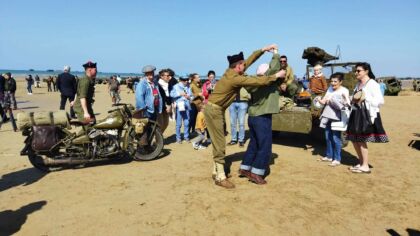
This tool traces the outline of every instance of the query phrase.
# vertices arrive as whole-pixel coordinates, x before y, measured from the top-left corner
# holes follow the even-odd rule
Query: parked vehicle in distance
[[[384,82],[386,86],[385,95],[390,96],[398,96],[398,95],[401,90],[401,82],[394,77],[385,77],[387,78],[382,78],[383,83]]]
[[[420,90],[420,80],[413,80],[413,87],[414,91],[419,92]]]

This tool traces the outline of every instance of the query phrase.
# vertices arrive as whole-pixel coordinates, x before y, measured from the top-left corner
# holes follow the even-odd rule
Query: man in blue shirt
[[[142,71],[145,75],[145,78],[142,78],[137,85],[135,90],[136,108],[137,110],[141,110],[145,109],[144,115],[151,120],[156,121],[157,119],[157,114],[161,114],[162,110],[163,101],[158,88],[158,85],[154,79],[154,74],[156,67],[150,65],[143,67]]]
[[[192,96],[191,90],[188,86],[188,82],[189,78],[187,77],[181,77],[179,82],[175,85],[170,93],[170,95],[173,99],[176,105],[176,135],[177,143],[182,143],[181,135],[180,130],[183,122],[184,128],[184,137],[185,141],[189,142],[189,125],[191,105],[190,101]]]

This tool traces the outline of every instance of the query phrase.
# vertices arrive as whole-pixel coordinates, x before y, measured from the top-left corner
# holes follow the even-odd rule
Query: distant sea
[[[63,73],[63,71],[57,70],[52,71],[38,70],[14,70],[0,69],[0,73],[2,74],[7,72],[11,73],[13,77],[25,77],[29,75],[33,76],[37,75],[42,78],[43,77],[59,75],[59,74]],[[108,78],[113,75],[119,75],[122,77],[126,77],[131,76],[133,77],[138,76],[142,76],[142,74],[138,73],[125,73],[105,72],[98,72],[97,77],[100,78],[104,77]],[[84,76],[84,71],[71,71],[71,74],[76,75],[80,77]]]
[[[0,75],[4,73],[9,72],[11,73],[13,77],[25,77],[29,75],[33,76],[38,75],[41,79],[45,77],[51,76],[55,76],[60,74],[64,72],[63,71],[57,70],[52,71],[40,70],[16,70],[0,69]],[[139,73],[128,73],[108,72],[98,72],[97,74],[97,78],[108,78],[113,75],[120,75],[120,77],[136,77],[143,76],[143,74]],[[76,76],[81,77],[85,75],[85,71],[71,71],[71,75],[72,74]],[[208,76],[204,75],[200,75],[200,76],[202,80],[206,80]],[[220,76],[216,76],[216,80],[220,80]],[[181,75],[175,75],[175,78],[177,78]],[[184,77],[188,77],[187,73]]]
[[[10,72],[14,78],[21,77],[21,78],[30,75],[34,76],[37,75],[42,79],[49,76],[55,76],[60,74],[64,72],[60,70],[49,71],[43,70],[16,70],[0,69],[0,75],[7,72]],[[129,73],[107,72],[98,72],[97,74],[97,78],[108,78],[113,75],[119,75],[124,78],[127,77],[140,77],[144,75],[140,73]],[[71,75],[72,74],[79,77],[83,77],[86,73],[83,71],[71,71]],[[207,75],[200,75],[202,81],[207,79]],[[179,75],[175,75],[175,78],[179,79],[180,75]],[[220,76],[216,76],[216,80],[220,80]],[[186,74],[182,77],[188,77],[188,74]]]

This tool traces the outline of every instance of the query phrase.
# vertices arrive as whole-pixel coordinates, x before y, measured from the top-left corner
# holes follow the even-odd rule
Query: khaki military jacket
[[[81,98],[85,98],[86,99],[87,107],[89,113],[92,117],[94,115],[93,112],[92,106],[94,94],[94,81],[85,76],[83,78],[79,79],[77,87],[77,95],[76,100],[74,104],[74,112],[83,114],[83,111],[80,100]]]
[[[294,80],[294,73],[292,68],[288,65],[286,68],[286,76],[284,81],[285,81],[287,85],[291,84]]]
[[[201,104],[203,100],[203,97],[199,95],[201,92],[201,87],[200,89],[199,84],[192,82],[190,85],[191,91],[193,96],[192,103],[196,105],[197,109],[199,106],[199,104]]]
[[[225,72],[221,78],[217,83],[217,85],[211,94],[208,101],[219,106],[224,110],[228,108],[235,99],[241,88],[242,87],[249,86],[253,87],[267,85],[277,80],[275,76],[263,76],[259,77],[255,76],[240,75],[232,69],[228,68]],[[245,61],[245,70],[255,62],[263,53],[261,50],[257,50],[249,57]]]

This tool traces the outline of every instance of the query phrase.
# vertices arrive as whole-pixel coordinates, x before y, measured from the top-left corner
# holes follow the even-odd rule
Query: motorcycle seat
[[[70,124],[76,126],[82,126],[87,125],[91,122],[82,122],[78,120],[70,120]]]

